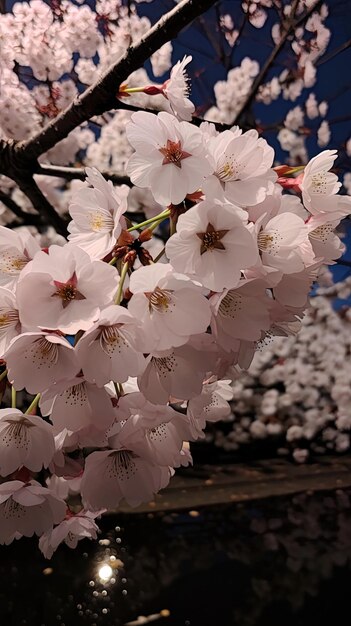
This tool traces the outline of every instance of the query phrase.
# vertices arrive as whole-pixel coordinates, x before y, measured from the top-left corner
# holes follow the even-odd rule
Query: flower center
[[[327,223],[318,227],[311,232],[309,233],[309,237],[313,239],[321,240],[324,244],[328,239],[330,235],[334,232],[334,228],[332,224],[331,223]]]
[[[75,287],[71,285],[68,284],[63,286],[58,289],[55,295],[59,296],[61,299],[67,302],[71,301],[71,300],[75,299],[77,291]]]
[[[237,292],[229,291],[222,300],[220,304],[219,310],[220,314],[224,317],[228,317],[235,318],[238,313],[242,308],[242,297]]]
[[[4,518],[8,520],[14,520],[22,518],[26,515],[27,509],[15,501],[10,497],[5,503],[3,511]]]
[[[36,341],[40,353],[45,360],[51,363],[56,364],[58,360],[59,351],[58,350],[58,345],[49,341],[44,337],[42,337]]]
[[[173,354],[169,355],[170,356],[157,358],[152,356],[152,361],[157,369],[160,376],[165,378],[171,373],[175,371],[176,362],[175,358]]]
[[[108,478],[116,478],[122,481],[131,479],[135,475],[137,470],[136,465],[133,459],[134,455],[131,451],[127,450],[121,450],[114,452],[110,455],[111,459],[111,463],[107,467],[106,473]]]
[[[52,297],[59,297],[62,301],[62,305],[64,309],[74,300],[82,300],[86,299],[84,295],[79,292],[77,288],[77,278],[75,272],[70,279],[65,283],[58,281],[53,281],[57,289],[55,293],[52,294]]]
[[[7,421],[8,425],[5,431],[3,436],[3,440],[6,446],[13,445],[18,449],[28,450],[29,446],[28,428],[30,428],[34,426],[30,421],[25,418],[21,419],[13,419],[9,418]]]
[[[110,232],[112,231],[114,226],[114,222],[112,216],[106,215],[100,211],[96,211],[94,212],[90,212],[88,218],[91,229],[95,232],[99,232],[102,230]]]
[[[24,256],[18,256],[12,255],[8,253],[4,253],[0,258],[0,271],[1,271],[7,274],[14,275],[18,274],[28,263],[29,259]]]
[[[174,142],[168,139],[165,147],[159,148],[159,150],[164,157],[163,162],[162,160],[162,165],[170,164],[174,164],[176,167],[181,168],[181,161],[191,156],[191,154],[182,150],[180,141]]]
[[[87,399],[87,395],[86,386],[84,382],[73,386],[68,389],[66,393],[66,403],[70,403],[72,405],[78,405],[82,406],[86,403]]]
[[[220,180],[224,182],[233,180],[237,180],[239,177],[239,173],[240,167],[236,160],[232,157],[226,157],[223,163],[219,165],[216,175]]]
[[[99,338],[101,348],[107,355],[111,357],[114,353],[116,349],[120,352],[121,350],[121,344],[127,344],[124,338],[118,330],[118,325],[110,326],[103,327]]]
[[[0,308],[0,329],[5,329],[9,326],[16,325],[19,321],[18,311],[16,310],[7,310],[3,308]]]
[[[150,313],[153,310],[162,313],[166,312],[173,308],[174,305],[172,301],[172,291],[168,290],[163,290],[157,287],[152,293],[145,293],[145,294],[149,301],[149,309]]]
[[[264,232],[259,233],[257,240],[259,250],[274,255],[278,253],[280,247],[279,243],[282,239],[281,235],[276,231],[272,231],[268,233]]]
[[[213,226],[213,225],[209,223],[206,232],[202,233],[196,233],[197,236],[201,241],[200,253],[201,255],[208,251],[213,251],[214,249],[221,250],[225,250],[225,247],[221,240],[225,234],[229,232],[228,230],[220,230],[216,231]]]
[[[311,177],[311,189],[312,193],[321,194],[325,194],[327,189],[327,177],[326,172],[318,172]]]

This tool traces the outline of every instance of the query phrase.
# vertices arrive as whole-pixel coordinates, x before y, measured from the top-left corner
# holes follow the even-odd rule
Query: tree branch
[[[13,199],[0,189],[0,200],[18,219],[22,220],[22,224],[17,222],[16,223],[17,226],[24,224],[39,225],[40,221],[40,216],[36,214],[25,212]]]
[[[317,62],[316,60],[315,66],[318,67],[323,64],[329,61],[342,52],[350,48],[351,46],[351,39],[350,39],[343,44],[326,55],[323,55]]]
[[[39,156],[53,147],[79,125],[96,115],[100,115],[109,110],[116,108],[116,94],[120,85],[125,82],[130,74],[141,67],[148,58],[164,44],[176,36],[180,31],[217,2],[217,0],[182,0],[179,4],[161,18],[138,43],[132,45],[119,60],[106,71],[102,78],[90,87],[65,110],[48,124],[45,128],[30,139],[21,143],[16,146],[16,151],[23,162],[36,160]]]
[[[309,8],[302,16],[295,20],[296,12],[299,4],[299,0],[295,0],[292,4],[289,20],[285,25],[285,30],[280,40],[276,45],[269,56],[266,60],[260,72],[253,83],[249,94],[237,114],[233,123],[236,124],[240,123],[240,119],[245,111],[252,103],[260,87],[267,75],[269,70],[285,44],[289,36],[297,27],[299,25],[308,18],[321,2],[320,0],[317,0],[314,5]]]
[[[41,175],[63,178],[66,180],[72,180],[77,179],[83,181],[86,179],[86,173],[84,168],[72,167],[59,166],[48,164],[40,164],[36,170],[36,174]],[[106,180],[109,180],[118,185],[125,184],[131,187],[133,186],[129,177],[111,172],[102,171],[101,173]]]
[[[62,217],[58,215],[54,208],[38,187],[36,183],[31,177],[18,179],[16,182],[21,190],[30,200],[33,206],[46,221],[46,224],[54,227],[59,234],[66,236],[67,234],[66,222]]]

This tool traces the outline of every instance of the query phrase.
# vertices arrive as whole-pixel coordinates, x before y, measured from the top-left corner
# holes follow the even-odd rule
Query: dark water
[[[65,546],[60,548],[50,562],[42,558],[34,540],[22,540],[0,550],[0,624],[8,626],[26,624],[31,626],[124,625],[142,616],[154,615],[154,620],[145,622],[161,626],[319,626],[334,623],[349,623],[349,600],[351,592],[351,521],[350,494],[346,491],[293,496],[254,502],[243,505],[233,504],[180,513],[111,516],[104,519],[99,543],[82,541],[74,552]],[[106,576],[110,580],[102,580],[98,571]]]

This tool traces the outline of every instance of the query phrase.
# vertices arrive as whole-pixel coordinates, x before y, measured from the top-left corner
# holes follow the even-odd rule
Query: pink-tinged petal
[[[79,372],[79,366],[73,348],[63,337],[43,333],[24,333],[15,339],[6,353],[6,358],[8,370],[8,377],[18,391],[25,387],[30,394],[40,392],[61,380],[72,378]]]

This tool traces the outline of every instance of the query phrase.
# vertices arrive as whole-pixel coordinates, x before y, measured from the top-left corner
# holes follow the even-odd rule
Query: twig
[[[344,51],[351,47],[351,39],[348,40],[348,41],[343,44],[326,55],[323,55],[317,62],[316,60],[315,66],[317,67],[327,62],[332,59],[339,54]]]

